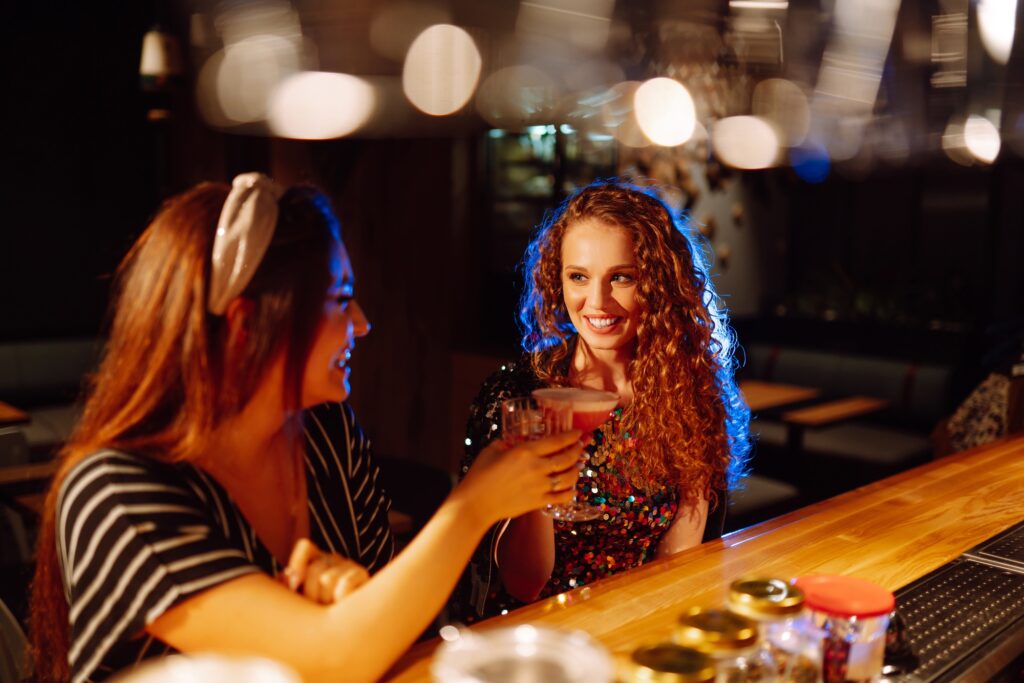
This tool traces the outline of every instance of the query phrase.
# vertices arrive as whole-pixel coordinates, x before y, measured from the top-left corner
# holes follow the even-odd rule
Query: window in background
[[[564,125],[531,126],[522,131],[489,130],[484,144],[487,183],[486,264],[483,321],[483,341],[486,346],[507,347],[517,336],[515,325],[516,304],[522,277],[514,272],[533,230],[544,218],[545,212],[554,208],[572,192],[597,178],[617,175],[617,142],[610,136],[583,132]]]

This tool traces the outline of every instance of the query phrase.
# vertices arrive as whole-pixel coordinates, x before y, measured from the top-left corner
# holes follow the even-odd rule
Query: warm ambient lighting
[[[1001,145],[1000,136],[996,126],[990,121],[982,116],[972,115],[967,119],[963,129],[963,141],[968,151],[978,160],[989,165],[995,160],[999,153]]]
[[[740,169],[762,169],[774,165],[779,151],[778,138],[772,125],[765,120],[754,116],[735,116],[722,119],[715,123],[711,131],[712,148],[716,156],[725,164]]]
[[[299,139],[325,139],[341,137],[355,131],[367,121],[373,110],[376,100],[373,88],[364,81],[351,75],[322,72],[302,72],[286,78],[274,91],[270,99],[268,123],[272,131],[278,136]]]
[[[752,98],[752,113],[771,122],[781,136],[780,142],[788,147],[798,146],[805,140],[810,129],[811,113],[807,96],[799,86],[791,81],[779,78],[770,78],[762,81],[755,87]]]
[[[993,60],[1000,64],[1008,63],[1014,40],[1017,5],[1017,0],[979,0],[977,6],[977,15],[979,31],[982,43]]]
[[[481,55],[473,40],[465,30],[449,24],[438,24],[425,29],[413,42],[406,55],[402,81],[405,95],[414,106],[429,115],[442,116],[456,112],[466,104],[475,90],[482,66]]]
[[[160,78],[179,75],[182,73],[180,53],[177,42],[172,35],[163,32],[158,28],[153,28],[144,35],[139,71],[141,76],[146,77]]]
[[[634,106],[637,120],[642,131],[646,137],[656,144],[669,147],[685,143],[693,134],[696,117],[694,102],[686,88],[680,82],[664,77],[647,80],[637,89],[634,98]]]

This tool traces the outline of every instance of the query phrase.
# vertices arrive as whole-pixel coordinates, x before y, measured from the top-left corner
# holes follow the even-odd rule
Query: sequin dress
[[[552,576],[540,597],[554,595],[639,565],[653,558],[660,540],[675,518],[679,494],[675,487],[661,486],[649,492],[636,488],[628,482],[622,470],[634,446],[629,434],[620,428],[621,409],[616,409],[608,421],[594,432],[593,443],[587,448],[589,460],[577,483],[577,498],[599,506],[604,510],[603,516],[595,521],[570,523],[555,521],[555,558]],[[524,604],[505,592],[494,558],[503,523],[490,530],[477,550],[452,599],[448,616],[453,620],[468,623],[516,608]],[[532,390],[543,386],[533,374],[527,359],[515,363],[508,363],[485,381],[477,398],[471,406],[467,431],[466,452],[459,475],[464,476],[480,450],[500,434],[500,402],[512,397],[529,395]]]

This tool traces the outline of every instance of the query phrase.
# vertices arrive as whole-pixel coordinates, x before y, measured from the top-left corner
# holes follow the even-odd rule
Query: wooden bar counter
[[[1024,518],[1024,438],[1015,438],[946,458],[746,529],[671,557],[495,618],[473,627],[480,629],[530,622],[554,627],[585,630],[614,652],[628,652],[642,643],[670,638],[675,619],[687,606],[698,604],[722,605],[729,582],[740,576],[753,574],[789,577],[814,573],[848,574],[871,580],[894,590],[950,561],[981,542]],[[418,645],[396,664],[385,680],[397,682],[430,681],[429,666],[437,639]]]

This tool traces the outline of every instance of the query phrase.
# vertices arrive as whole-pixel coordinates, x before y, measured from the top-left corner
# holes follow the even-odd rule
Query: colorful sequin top
[[[577,498],[599,506],[605,511],[602,517],[593,521],[572,523],[555,521],[555,558],[552,576],[540,597],[554,595],[644,563],[653,558],[660,540],[675,518],[679,494],[675,487],[661,486],[650,492],[633,487],[627,480],[622,471],[634,445],[628,433],[620,428],[621,409],[616,409],[607,422],[595,431],[593,441],[587,449],[589,460],[577,483]],[[449,616],[452,620],[468,623],[513,609],[523,604],[505,591],[495,561],[496,549],[504,523],[490,530],[477,550],[452,599]],[[532,390],[543,386],[532,373],[526,359],[507,364],[485,381],[476,400],[471,406],[466,439],[466,452],[460,473],[463,477],[479,451],[500,434],[500,405],[507,398],[529,395]]]

